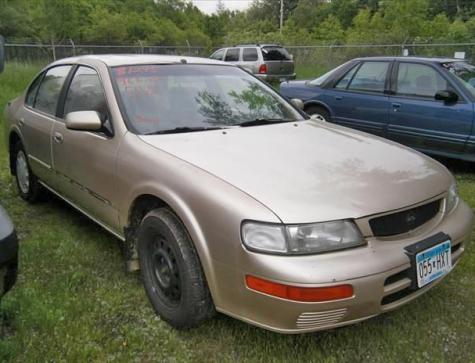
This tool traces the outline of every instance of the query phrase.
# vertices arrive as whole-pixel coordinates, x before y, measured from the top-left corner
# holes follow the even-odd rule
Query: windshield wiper
[[[147,133],[143,134],[146,135],[155,135],[164,134],[183,133],[192,132],[216,130],[225,129],[225,127],[177,127],[173,129],[160,130]]]
[[[254,126],[265,125],[272,124],[290,122],[294,122],[299,120],[286,119],[282,119],[264,118],[257,118],[257,119],[237,124],[237,126],[243,127]]]

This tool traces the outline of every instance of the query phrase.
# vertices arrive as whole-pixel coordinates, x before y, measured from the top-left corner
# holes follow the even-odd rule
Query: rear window
[[[286,49],[281,47],[263,47],[262,49],[263,57],[265,61],[276,61],[287,60],[291,60],[291,56],[290,55]]]

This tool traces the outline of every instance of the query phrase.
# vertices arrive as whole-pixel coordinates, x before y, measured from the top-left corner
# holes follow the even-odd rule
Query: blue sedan
[[[311,81],[295,81],[283,82],[280,86],[281,93],[288,98],[296,98],[304,101],[304,110],[309,114],[319,114],[328,121],[382,136],[412,147],[426,153],[471,161],[475,161],[475,136],[474,113],[475,91],[475,67],[460,59],[425,58],[419,57],[372,57],[354,59]]]

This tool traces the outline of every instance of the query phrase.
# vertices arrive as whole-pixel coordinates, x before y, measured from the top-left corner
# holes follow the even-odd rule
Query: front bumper
[[[464,251],[465,243],[469,241],[473,223],[473,215],[471,210],[461,199],[457,207],[449,215],[445,215],[438,223],[419,233],[391,240],[382,241],[374,237],[368,238],[368,245],[360,248],[315,256],[277,256],[260,254],[244,251],[239,263],[242,268],[233,268],[229,265],[215,261],[216,272],[219,277],[219,298],[215,301],[217,310],[263,328],[282,333],[300,333],[327,329],[355,323],[394,309],[416,298],[441,281],[441,278],[418,290],[411,290],[410,260],[404,252],[405,247],[441,232],[448,234],[452,241],[452,265],[455,267]],[[313,303],[292,301],[271,296],[248,289],[244,281],[247,274],[284,284],[307,287],[319,287],[350,283],[354,289],[354,297],[335,301]]]

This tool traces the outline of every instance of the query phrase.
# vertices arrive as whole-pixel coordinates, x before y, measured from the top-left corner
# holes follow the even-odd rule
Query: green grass
[[[328,67],[323,66],[316,64],[297,64],[295,68],[296,69],[297,79],[312,79],[316,78],[321,75],[330,70]]]
[[[221,362],[249,361],[256,362],[475,362],[475,252],[473,244],[468,244],[466,254],[455,271],[440,284],[422,297],[398,310],[356,325],[325,332],[292,336],[278,335],[221,315],[199,328],[184,332],[175,331],[154,315],[137,276],[125,273],[117,240],[61,201],[52,198],[35,205],[28,205],[17,196],[16,187],[7,167],[7,156],[2,136],[0,148],[0,200],[14,219],[21,242],[19,279],[17,285],[1,302],[0,311],[5,316],[0,328],[0,361],[31,362],[49,361],[60,362],[110,361]],[[39,67],[9,65],[5,73],[0,76],[0,107],[23,89]],[[456,173],[461,195],[471,206],[475,208],[475,168],[467,164],[451,162],[448,166]]]

